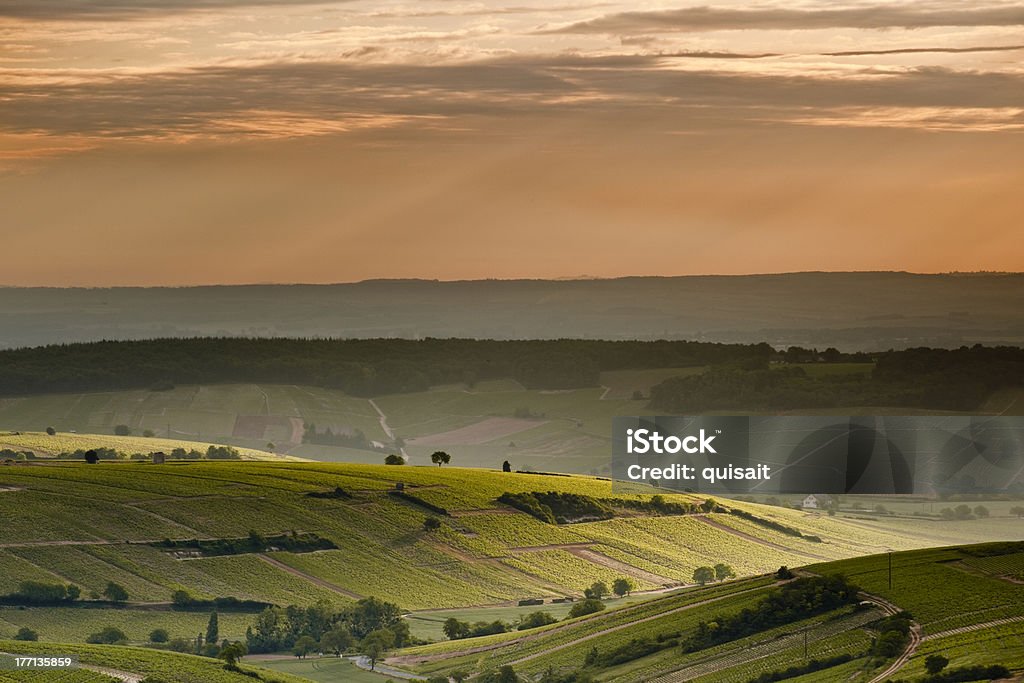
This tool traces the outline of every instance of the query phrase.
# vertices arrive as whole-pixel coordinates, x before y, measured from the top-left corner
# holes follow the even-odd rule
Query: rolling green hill
[[[1024,670],[1024,584],[1015,578],[1024,557],[1024,542],[898,552],[892,556],[892,584],[889,588],[889,556],[878,555],[813,565],[797,572],[803,579],[753,578],[685,591],[529,631],[409,648],[392,656],[388,663],[432,675],[460,670],[483,671],[511,665],[519,675],[538,676],[549,670],[561,676],[584,670],[601,682],[674,681],[744,682],[816,660],[822,670],[792,673],[784,678],[801,681],[839,681],[921,680],[928,655],[944,655],[952,667],[1002,665],[1015,672]],[[859,588],[861,604],[814,609],[811,602],[785,616],[779,626],[767,621],[733,637],[710,637],[710,643],[694,646],[693,635],[728,628],[732,621],[763,611],[767,600],[816,577],[842,575]],[[881,620],[902,610],[910,614],[907,637],[894,640],[890,653],[881,651],[877,643],[892,624]]]
[[[719,512],[663,516],[614,503],[609,481],[590,477],[508,473],[474,469],[344,464],[187,461],[164,464],[105,461],[92,466],[77,462],[21,463],[0,468],[0,512],[6,521],[0,539],[0,594],[15,592],[26,579],[78,584],[87,604],[112,580],[126,588],[130,599],[116,613],[131,641],[142,641],[156,625],[178,633],[196,630],[189,614],[167,611],[172,591],[184,590],[197,599],[232,598],[284,605],[327,601],[340,606],[371,595],[397,603],[406,610],[426,610],[419,633],[437,635],[428,611],[446,608],[501,610],[510,621],[522,615],[517,600],[578,596],[594,581],[628,577],[641,592],[691,584],[695,567],[726,562],[741,576],[813,562],[865,555],[888,548],[918,548],[956,540],[1017,538],[1022,523],[1009,515],[970,521],[855,519],[731,501],[727,505],[754,513],[754,521]],[[81,639],[110,619],[108,609],[53,605],[22,610],[14,606],[0,608],[0,637],[28,625],[47,639]],[[560,491],[619,505],[611,519],[553,526],[496,501],[504,492]],[[274,537],[295,532],[315,535],[336,547],[312,552],[275,548]],[[213,555],[165,544],[164,539],[225,539],[230,551]],[[255,549],[243,545],[252,530],[271,541]],[[224,631],[241,636],[244,620],[228,618]],[[424,531],[423,521],[434,515],[442,520],[438,531]],[[704,500],[677,494],[667,499],[694,506]],[[778,524],[805,534],[799,538],[778,530]],[[394,495],[397,482],[405,485],[401,496]]]

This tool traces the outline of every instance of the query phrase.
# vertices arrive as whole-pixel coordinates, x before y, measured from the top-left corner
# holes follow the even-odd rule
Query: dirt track
[[[348,591],[327,581],[308,574],[264,554],[256,554],[258,558],[276,568],[315,584],[326,589],[346,596],[356,600],[361,600],[364,596]]]

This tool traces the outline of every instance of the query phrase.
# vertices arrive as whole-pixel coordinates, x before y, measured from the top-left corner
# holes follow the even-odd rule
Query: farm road
[[[912,620],[909,641],[905,649],[895,661],[883,671],[869,681],[869,683],[881,683],[892,677],[912,656],[922,641],[922,635],[921,626]],[[880,607],[889,615],[895,615],[901,611],[899,607],[885,599],[868,593],[860,592],[861,598]]]
[[[1024,616],[1018,616],[994,620],[962,627],[932,634],[923,637],[921,641],[927,641],[970,632],[1012,623],[1024,621]]]
[[[694,515],[695,519],[724,532],[754,543],[792,554],[803,556],[818,561],[827,560],[828,558],[811,553],[787,547],[746,533],[715,521],[705,515]]]
[[[358,656],[350,659],[354,664],[360,668],[366,670],[372,670],[380,674],[406,680],[426,681],[426,677],[414,674],[401,670],[392,668],[382,664],[378,661],[373,669],[371,669],[369,657],[364,656]]]
[[[145,677],[144,675],[103,667],[80,664],[79,668],[106,675],[119,680],[123,683],[141,683]]]
[[[79,663],[78,668],[106,675],[119,680],[123,683],[140,683],[145,677],[144,675],[131,672]],[[10,653],[0,652],[0,655],[11,657],[19,656]]]
[[[361,600],[364,596],[351,592],[325,580],[313,576],[279,561],[279,560],[263,554],[256,554],[258,558],[276,568],[315,584],[326,589],[346,596],[355,600]]]
[[[373,399],[368,399],[369,403],[379,415],[379,422],[382,429],[387,436],[393,441],[395,440],[395,434],[387,422],[387,416]],[[409,457],[403,446],[399,448],[400,453],[405,460],[409,463]]]

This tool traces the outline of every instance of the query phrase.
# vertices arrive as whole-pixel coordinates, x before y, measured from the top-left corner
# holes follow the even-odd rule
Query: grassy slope
[[[894,557],[894,588],[888,589],[887,556],[881,555],[813,565],[807,569],[819,573],[842,573],[872,594],[882,596],[913,614],[926,639],[898,676],[923,675],[925,656],[939,652],[950,658],[953,666],[1000,663],[1018,672],[1024,668],[1024,585],[999,578],[1002,573],[1019,571],[1024,565],[1024,552],[1001,558],[975,558],[954,547],[896,553]],[[656,638],[659,634],[680,633],[684,636],[700,621],[734,614],[757,603],[775,583],[765,580],[732,582],[689,591],[531,632],[445,643],[407,649],[390,660],[428,675],[460,668],[483,669],[512,663],[519,673],[533,674],[551,667],[564,671],[576,670],[592,647],[605,654],[635,638]],[[802,681],[867,681],[882,668],[863,656],[873,637],[864,627],[882,612],[854,615],[839,611],[791,624],[689,655],[674,647],[593,673],[606,683],[629,683],[640,680],[667,683],[686,680],[743,683],[765,672],[783,669],[804,660],[803,630],[808,629],[808,657],[820,659],[846,653],[858,656],[853,662],[833,669],[792,679]],[[998,619],[1021,620],[990,627],[987,622]],[[950,629],[968,629],[951,635]]]

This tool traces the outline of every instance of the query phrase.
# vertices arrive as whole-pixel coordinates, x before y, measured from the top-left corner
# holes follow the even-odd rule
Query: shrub
[[[127,635],[117,627],[111,626],[107,626],[100,631],[92,634],[87,637],[86,642],[90,644],[116,644],[122,642],[127,641]]]
[[[605,609],[604,603],[597,599],[593,598],[588,598],[574,605],[569,612],[568,617],[573,618],[595,613]]]
[[[14,637],[14,640],[21,641],[38,641],[39,637],[37,632],[27,627],[21,627]]]
[[[518,631],[536,628],[557,622],[556,618],[548,612],[540,611],[536,611],[523,618],[517,628]]]

